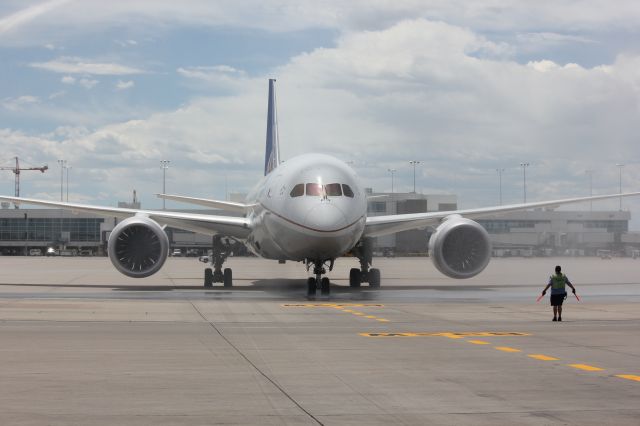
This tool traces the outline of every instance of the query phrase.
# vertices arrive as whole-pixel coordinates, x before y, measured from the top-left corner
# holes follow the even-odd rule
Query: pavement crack
[[[245,354],[224,335],[213,322],[208,320],[204,315],[192,301],[189,301],[193,308],[204,321],[208,323],[211,328],[232,348],[257,372],[263,377],[311,419],[319,425],[325,426],[324,424],[316,418],[313,414],[308,411],[294,398],[282,387],[273,379],[248,358]]]

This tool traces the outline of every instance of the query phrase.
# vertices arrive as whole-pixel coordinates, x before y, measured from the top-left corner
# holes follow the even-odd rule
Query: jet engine
[[[110,234],[108,242],[108,252],[110,260],[119,272],[132,278],[144,278],[156,273],[163,265],[168,255],[169,243],[167,235],[158,223],[144,216],[135,216],[126,219],[119,223]]]
[[[489,262],[491,255],[491,243],[488,233],[481,225],[474,221],[457,215],[451,215],[438,227],[429,239],[429,250],[433,263],[440,272],[449,277],[459,279],[470,278],[482,272]]]

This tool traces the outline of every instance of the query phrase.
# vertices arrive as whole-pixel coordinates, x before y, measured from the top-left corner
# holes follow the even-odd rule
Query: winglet
[[[279,162],[279,143],[276,106],[275,83],[276,79],[269,79],[268,109],[266,141],[265,164],[264,174],[266,175],[278,166]]]

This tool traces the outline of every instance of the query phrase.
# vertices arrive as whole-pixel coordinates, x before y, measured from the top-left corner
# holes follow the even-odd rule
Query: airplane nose
[[[310,228],[317,231],[326,232],[337,231],[347,226],[347,221],[345,216],[339,208],[329,203],[323,203],[314,207],[310,210],[305,219],[305,225]]]

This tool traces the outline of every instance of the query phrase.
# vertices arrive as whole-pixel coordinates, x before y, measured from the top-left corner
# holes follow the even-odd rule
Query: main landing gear
[[[204,272],[204,288],[211,288],[214,283],[223,283],[223,287],[232,287],[232,272],[231,268],[226,268],[222,270],[223,263],[231,253],[232,242],[227,238],[223,238],[217,235],[212,238],[212,254],[209,260],[213,268],[206,268]]]
[[[313,261],[307,260],[305,261],[308,271],[313,264],[313,273],[316,277],[309,277],[307,281],[308,296],[315,296],[317,289],[320,289],[322,295],[328,296],[330,293],[330,281],[328,277],[322,277],[322,275],[326,273],[325,265],[329,261],[328,268],[330,272],[333,268],[334,264],[334,258],[327,261]]]
[[[369,267],[372,263],[373,251],[373,244],[371,239],[364,239],[358,243],[352,252],[359,260],[361,268],[351,268],[349,278],[350,287],[355,288],[360,287],[362,282],[368,282],[370,288],[376,289],[380,287],[381,278],[379,269]]]

